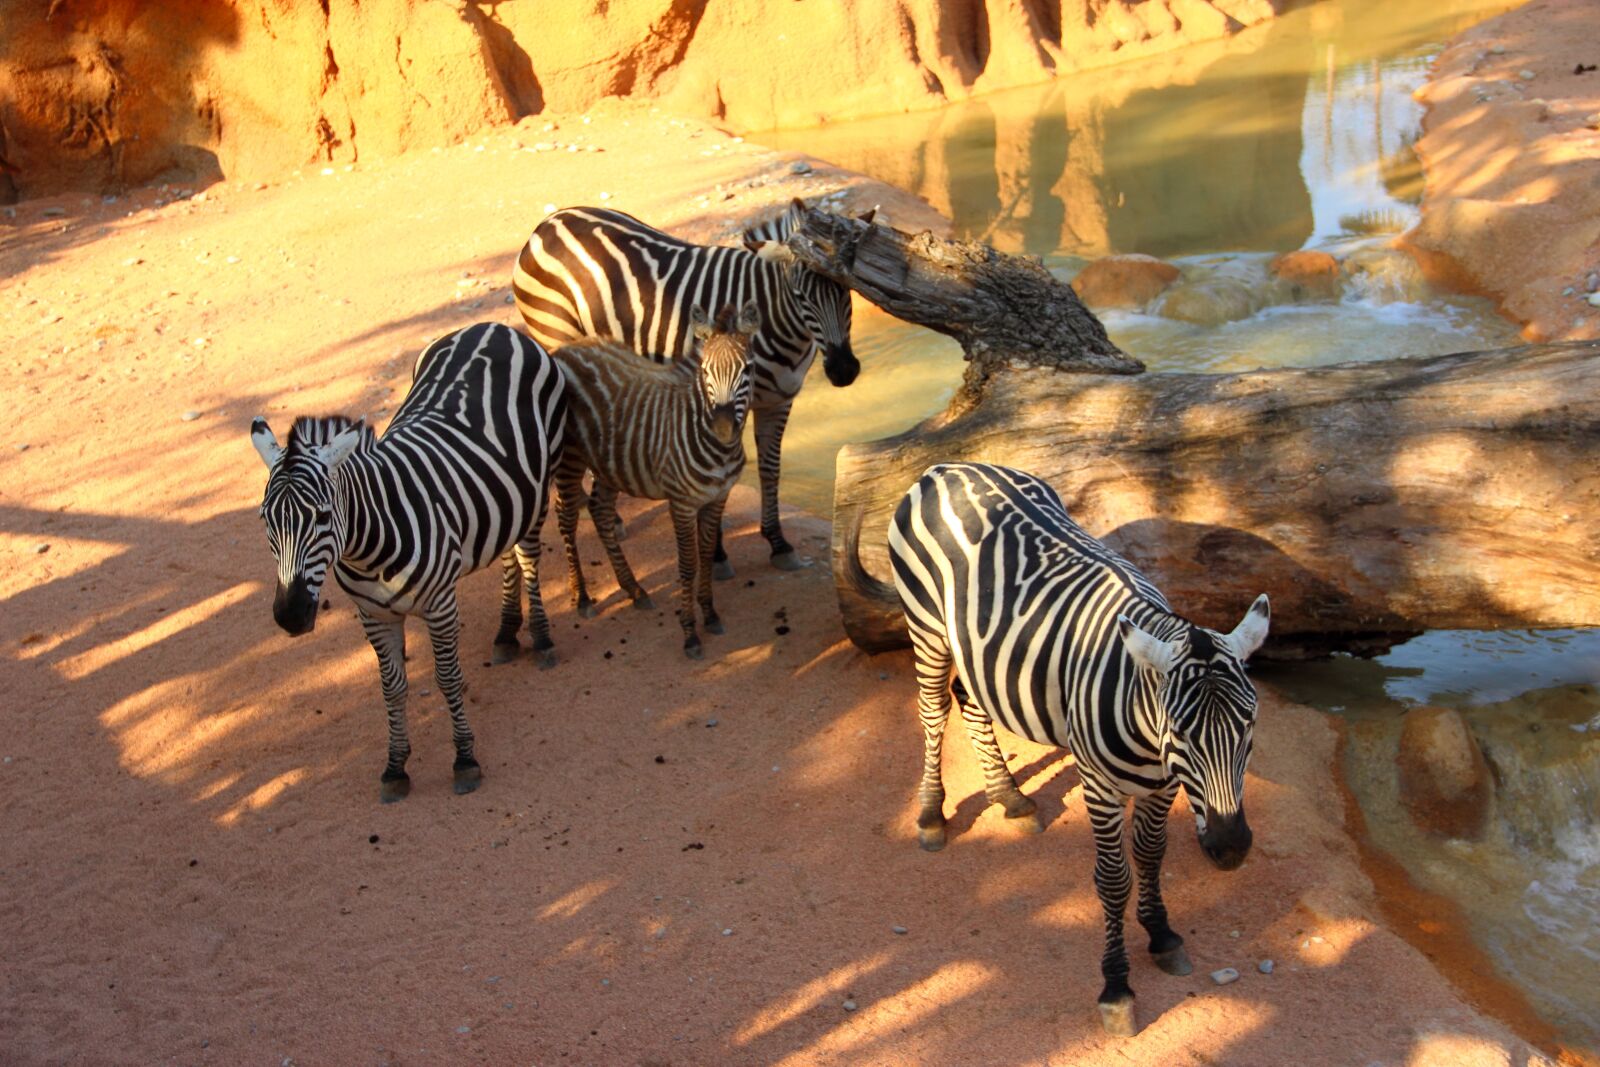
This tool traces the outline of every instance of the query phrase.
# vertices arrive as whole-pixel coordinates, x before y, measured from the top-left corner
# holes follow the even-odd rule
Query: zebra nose
[[[317,598],[311,595],[304,581],[297,578],[287,588],[280,582],[276,584],[273,608],[274,619],[280,627],[291,636],[298,636],[313,631],[317,614]]]
[[[713,409],[712,416],[712,430],[718,440],[724,444],[731,444],[737,439],[740,427],[737,419],[731,406]]]
[[[1243,863],[1249,852],[1253,841],[1253,835],[1242,810],[1235,814],[1224,817],[1208,813],[1206,831],[1200,838],[1201,849],[1218,869],[1228,871],[1235,870]]]
[[[830,382],[837,387],[844,387],[852,384],[860,372],[860,365],[849,344],[828,347],[824,356],[824,370]]]

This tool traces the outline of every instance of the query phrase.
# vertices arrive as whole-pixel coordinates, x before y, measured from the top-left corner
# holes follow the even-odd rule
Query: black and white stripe
[[[621,587],[642,610],[653,607],[622,553],[617,535],[617,493],[667,501],[675,530],[680,593],[679,610],[686,656],[700,658],[703,648],[695,626],[694,605],[699,604],[707,631],[718,634],[724,630],[713,605],[711,575],[714,551],[727,498],[745,463],[741,433],[751,397],[749,352],[760,321],[754,303],[726,308],[712,322],[698,306],[690,312],[695,347],[689,357],[664,365],[641,360],[630,350],[610,341],[580,341],[552,351],[566,379],[570,417],[567,445],[556,471],[557,517],[569,564],[574,604],[580,614],[591,617],[596,610],[586,588],[575,540],[579,512],[584,502],[583,475],[591,470],[595,484],[590,506],[598,534]]]
[[[261,417],[252,424],[251,440],[270,471],[261,511],[278,569],[273,616],[291,636],[314,628],[323,583],[330,568],[341,587],[352,597],[378,661],[389,726],[388,761],[381,781],[385,802],[406,796],[410,783],[404,769],[410,750],[405,720],[404,618],[419,614],[427,623],[435,658],[435,680],[449,707],[456,750],[455,791],[471,792],[482,778],[462,704],[463,683],[457,650],[459,624],[455,584],[463,576],[503,557],[501,628],[494,642],[497,661],[516,654],[524,591],[529,599],[529,634],[544,665],[553,663],[552,643],[537,584],[539,541],[553,466],[563,442],[566,418],[564,379],[543,349],[514,330],[497,324],[476,324],[436,340],[418,357],[411,388],[384,435],[377,439],[364,424],[342,417],[296,419],[283,448]]]
[[[778,505],[781,444],[792,403],[819,348],[829,380],[838,387],[852,383],[860,369],[850,344],[851,306],[848,289],[798,264],[784,242],[800,220],[805,205],[796,199],[784,214],[745,232],[743,249],[684,243],[616,210],[582,207],[557,210],[540,223],[519,256],[513,275],[514,299],[532,335],[550,349],[581,338],[607,339],[659,361],[684,358],[692,348],[691,309],[756,304],[763,325],[751,344],[752,403],[762,499],[761,531],[770,544],[773,564],[786,569],[802,565],[781,530]],[[719,535],[716,557],[721,576],[731,576]]]
[[[1161,901],[1160,872],[1169,809],[1181,784],[1194,813],[1202,851],[1222,870],[1241,864],[1252,842],[1241,798],[1256,712],[1256,695],[1242,664],[1267,636],[1268,598],[1260,596],[1234,631],[1224,634],[1194,626],[1172,613],[1162,594],[1138,570],[1072,522],[1056,492],[1031,474],[977,463],[930,467],[899,504],[888,533],[895,580],[915,649],[925,749],[918,823],[922,847],[937,851],[946,841],[939,757],[953,689],[984,771],[987,795],[1025,828],[1038,829],[1034,802],[1020,793],[995,741],[993,722],[1036,742],[1067,747],[1074,755],[1096,844],[1095,884],[1105,913],[1106,937],[1100,1006],[1107,1031],[1133,1033],[1133,1000],[1122,924],[1132,882],[1123,843],[1126,803],[1133,798],[1133,854],[1139,878],[1138,915],[1157,965],[1171,973],[1188,973],[1190,965]]]

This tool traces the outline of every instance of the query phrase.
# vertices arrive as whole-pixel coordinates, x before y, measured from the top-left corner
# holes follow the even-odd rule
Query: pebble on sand
[[[182,413],[180,417],[182,421],[189,422],[198,420],[200,416],[199,412],[193,410],[189,410]]]
[[[47,543],[40,543],[35,546],[33,550],[35,554],[43,554],[49,551],[50,545]]]
[[[1269,974],[1273,973],[1274,967],[1274,961],[1270,959],[1263,959],[1258,964],[1257,968],[1260,973],[1265,974]]]
[[[852,1012],[856,1011],[858,1006],[855,1000],[851,999],[846,999],[842,1005],[844,1011],[848,1012]]]
[[[1230,967],[1211,972],[1211,979],[1218,985],[1226,985],[1236,981],[1240,978],[1239,972],[1235,969]]]
[[[908,933],[908,929],[904,926],[900,925],[895,925],[891,927],[893,933],[897,935],[904,935]]]

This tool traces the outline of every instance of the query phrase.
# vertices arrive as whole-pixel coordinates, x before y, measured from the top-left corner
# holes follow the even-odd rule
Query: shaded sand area
[[[1600,32],[1600,0],[1536,0],[1489,20],[1460,35],[1442,53],[1420,98],[1428,107],[1423,136],[1415,146],[1426,176],[1422,223],[1404,241],[1433,272],[1463,288],[1493,297],[1531,340],[1574,340],[1600,337],[1600,284]]]
[[[170,192],[27,202],[0,232],[0,321],[7,375],[0,435],[0,946],[0,1062],[43,1063],[907,1063],[1517,1065],[1546,1062],[1517,1036],[1465,1004],[1421,954],[1383,926],[1343,821],[1332,730],[1319,715],[1265,695],[1248,800],[1258,848],[1241,872],[1223,876],[1202,862],[1186,812],[1173,821],[1168,902],[1198,968],[1190,979],[1161,976],[1135,951],[1143,1033],[1127,1042],[1102,1037],[1095,1012],[1101,932],[1088,829],[1068,758],[1012,738],[1006,749],[1050,826],[1042,837],[1016,838],[984,809],[975,758],[953,734],[947,757],[953,841],[937,856],[914,847],[912,794],[921,756],[909,656],[863,657],[842,638],[826,566],[783,575],[765,567],[750,489],[736,496],[730,551],[740,576],[718,589],[729,635],[710,639],[704,663],[685,662],[670,612],[671,538],[662,507],[635,506],[626,550],[663,611],[636,615],[598,569],[603,615],[576,625],[558,555],[546,555],[545,587],[562,663],[484,668],[496,615],[497,575],[477,574],[461,587],[470,711],[487,782],[469,798],[448,792],[449,727],[414,626],[412,798],[387,808],[376,803],[384,734],[373,659],[341,593],[313,636],[291,642],[270,621],[271,566],[256,512],[265,475],[245,436],[250,416],[265,412],[282,432],[296,412],[392,412],[415,354],[430,337],[481,317],[511,321],[505,299],[514,251],[549,204],[604,201],[698,236],[722,234],[754,207],[831,188],[828,168],[797,176],[788,161],[694,124],[621,108],[497,131],[458,147],[157,205]],[[820,561],[826,525],[795,514],[790,537]],[[1206,974],[1231,965],[1245,977],[1220,988]],[[914,204],[890,209],[914,226]]]

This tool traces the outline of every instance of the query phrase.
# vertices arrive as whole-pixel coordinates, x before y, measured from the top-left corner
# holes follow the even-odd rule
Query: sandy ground
[[[947,758],[953,841],[937,856],[914,847],[912,795],[921,751],[908,656],[864,657],[842,638],[826,565],[782,575],[764,565],[749,489],[736,496],[730,550],[740,576],[718,589],[729,630],[697,665],[682,659],[671,614],[641,616],[619,603],[605,571],[603,616],[578,624],[566,605],[564,566],[550,555],[544,582],[563,661],[553,670],[484,666],[496,613],[497,576],[463,582],[464,649],[485,787],[466,799],[449,793],[449,726],[414,629],[412,798],[387,808],[376,803],[384,730],[372,657],[341,594],[313,636],[292,642],[270,620],[271,566],[256,512],[265,475],[245,436],[258,411],[284,429],[295,412],[392,412],[414,355],[431,336],[482,317],[504,320],[512,256],[547,205],[604,201],[693,234],[719,233],[753,207],[827,189],[833,174],[792,175],[787,161],[699,126],[629,109],[494,132],[460,147],[155,206],[172,193],[26,202],[0,233],[0,326],[7,377],[0,428],[0,1061],[8,1064],[725,1063],[1530,1065],[1545,1059],[1465,1003],[1426,959],[1378,921],[1333,779],[1335,737],[1318,714],[1266,697],[1248,795],[1258,848],[1241,872],[1223,876],[1202,863],[1187,814],[1175,819],[1168,901],[1198,969],[1181,980],[1134,960],[1144,1032],[1127,1042],[1103,1037],[1094,1010],[1102,929],[1079,790],[1064,754],[1013,740],[1014,766],[1050,825],[1042,837],[1014,837],[983,804],[975,759],[953,733]],[[647,588],[670,603],[670,533],[661,507],[636,507],[626,548]],[[791,538],[821,560],[826,525],[791,515]],[[1221,988],[1206,973],[1230,965],[1245,977]]]
[[[1419,98],[1427,105],[1423,136],[1415,146],[1427,176],[1421,223],[1405,240],[1444,281],[1494,298],[1532,341],[1600,338],[1600,302],[1588,299],[1600,286],[1600,69],[1600,0],[1533,0],[1518,9],[1482,23],[1456,38],[1443,52]]]

